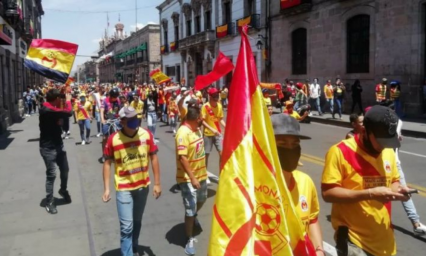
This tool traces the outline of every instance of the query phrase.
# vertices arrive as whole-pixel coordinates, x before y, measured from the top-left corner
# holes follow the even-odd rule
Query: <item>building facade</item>
[[[22,109],[22,103],[20,104],[23,94],[24,89],[28,86],[40,85],[43,81],[42,77],[29,70],[24,68],[24,59],[32,39],[42,37],[41,22],[41,17],[44,13],[42,6],[41,0],[2,0],[0,3],[0,96],[0,133],[6,130],[8,126],[15,122],[20,120]]]
[[[99,83],[123,82],[129,84],[141,83],[150,81],[149,72],[152,70],[160,67],[160,26],[157,24],[149,24],[127,36],[124,31],[124,25],[119,22],[115,27],[117,32],[111,37],[106,36],[100,43],[99,59],[97,61],[99,72]]]
[[[212,70],[217,54],[221,51],[235,63],[237,58],[241,41],[239,31],[243,25],[250,25],[249,35],[252,39],[250,43],[255,56],[260,79],[265,81],[268,77],[265,71],[268,64],[268,55],[262,57],[262,50],[268,47],[266,39],[266,14],[265,1],[257,0],[167,0],[157,7],[160,13],[162,66],[163,72],[179,83],[185,77],[186,85],[193,86],[196,76],[206,74]],[[229,85],[232,77],[232,72],[218,82],[218,86]]]
[[[422,87],[425,83],[426,71],[426,51],[425,46],[426,24],[426,1],[416,0],[397,1],[379,0],[330,0],[326,1],[318,0],[278,1],[271,1],[271,46],[270,51],[272,68],[271,73],[271,81],[283,82],[286,78],[297,81],[318,78],[323,85],[327,79],[341,78],[347,85],[349,95],[350,86],[356,79],[360,80],[364,90],[362,94],[365,107],[375,103],[375,86],[384,76],[389,80],[399,80],[402,84],[402,94],[403,112],[416,116],[423,112],[423,100]],[[351,96],[346,95],[346,110],[350,110]]]

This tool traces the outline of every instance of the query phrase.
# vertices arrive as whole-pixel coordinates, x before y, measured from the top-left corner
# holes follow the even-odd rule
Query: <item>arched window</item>
[[[351,18],[347,21],[347,73],[369,73],[370,33],[370,15],[358,15]]]
[[[300,28],[295,30],[292,32],[292,73],[295,75],[300,75],[307,74],[307,30],[304,28]]]

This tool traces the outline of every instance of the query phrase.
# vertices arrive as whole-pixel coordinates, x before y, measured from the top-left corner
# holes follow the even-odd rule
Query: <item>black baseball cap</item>
[[[373,134],[377,141],[382,147],[387,148],[400,148],[400,142],[398,137],[397,128],[399,119],[395,112],[389,108],[384,106],[377,105],[369,109],[364,118],[364,124],[366,131],[373,133]]]
[[[308,136],[302,135],[300,133],[300,125],[298,121],[296,119],[285,114],[277,114],[271,116],[271,119],[274,131],[275,136],[280,135],[290,135],[298,137],[298,138],[303,140],[312,139]]]

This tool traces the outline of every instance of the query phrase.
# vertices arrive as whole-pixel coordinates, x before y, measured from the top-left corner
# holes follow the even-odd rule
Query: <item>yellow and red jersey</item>
[[[332,85],[331,84],[327,84],[324,86],[324,90],[325,98],[328,99],[333,99],[334,97],[334,89]]]
[[[210,103],[209,102],[205,104],[204,104],[201,111],[201,115],[203,119],[209,126],[218,131],[221,132],[220,122],[222,119],[224,115],[222,105],[218,102],[216,107],[212,107]],[[215,134],[209,129],[205,127],[204,130],[204,135],[207,136],[215,136]]]
[[[399,99],[401,92],[398,88],[399,87],[393,87],[395,88],[390,88],[390,99],[393,100]]]
[[[178,112],[178,107],[175,101],[171,100],[173,101],[170,101],[168,105],[168,109],[167,112],[170,117],[174,117],[178,115],[179,111]]]
[[[153,135],[148,131],[140,127],[139,128],[135,136],[131,137],[128,136],[121,131],[117,132],[110,136],[104,150],[104,157],[111,159],[115,162],[115,187],[117,191],[128,191],[146,187],[150,184],[149,171],[148,173],[150,155],[157,153],[158,148],[154,141]]]
[[[386,98],[387,86],[385,85],[379,84],[377,85],[376,86],[376,99],[377,101],[381,101],[386,100]]]
[[[80,101],[76,101],[74,105],[74,112],[75,110],[77,120],[85,120],[90,118],[90,114],[92,111],[92,105],[90,101],[87,101],[83,104],[80,103]]]
[[[176,179],[177,183],[181,183],[190,182],[190,179],[182,165],[179,159],[179,156],[186,156],[189,162],[190,167],[195,177],[198,181],[202,181],[207,179],[207,173],[205,159],[205,155],[204,142],[203,137],[200,130],[198,129],[195,131],[193,130],[184,123],[178,130],[175,138],[176,146],[176,154],[177,170]]]
[[[297,170],[292,172],[292,179],[289,188],[292,198],[294,204],[297,212],[305,228],[306,233],[309,234],[309,225],[317,222],[319,214],[320,209],[319,204],[317,193],[315,185],[310,177],[306,174]]]
[[[322,188],[328,188],[338,186],[352,190],[363,190],[371,188],[383,186],[388,187],[393,183],[399,181],[399,174],[397,169],[394,150],[390,149],[385,149],[378,155],[372,156],[365,151],[359,141],[358,135],[354,136],[356,137],[345,140],[331,147],[327,154],[322,179]],[[333,228],[337,230],[339,226],[345,226],[349,228],[349,238],[352,243],[366,251],[374,255],[381,256],[392,255],[396,254],[396,245],[391,220],[391,202],[385,204],[375,200],[367,200],[354,203],[349,203],[343,204],[333,203],[332,208],[331,219]]]

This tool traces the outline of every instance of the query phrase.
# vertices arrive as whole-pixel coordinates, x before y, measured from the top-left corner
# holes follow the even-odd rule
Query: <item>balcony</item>
[[[312,0],[301,0],[297,1],[282,1],[281,4],[281,13],[288,16],[297,15],[302,13],[309,12],[312,8]]]
[[[191,47],[206,45],[211,44],[209,43],[214,43],[216,39],[215,32],[216,31],[211,30],[207,30],[197,34],[187,37],[178,41],[179,49],[181,50],[185,50]]]

